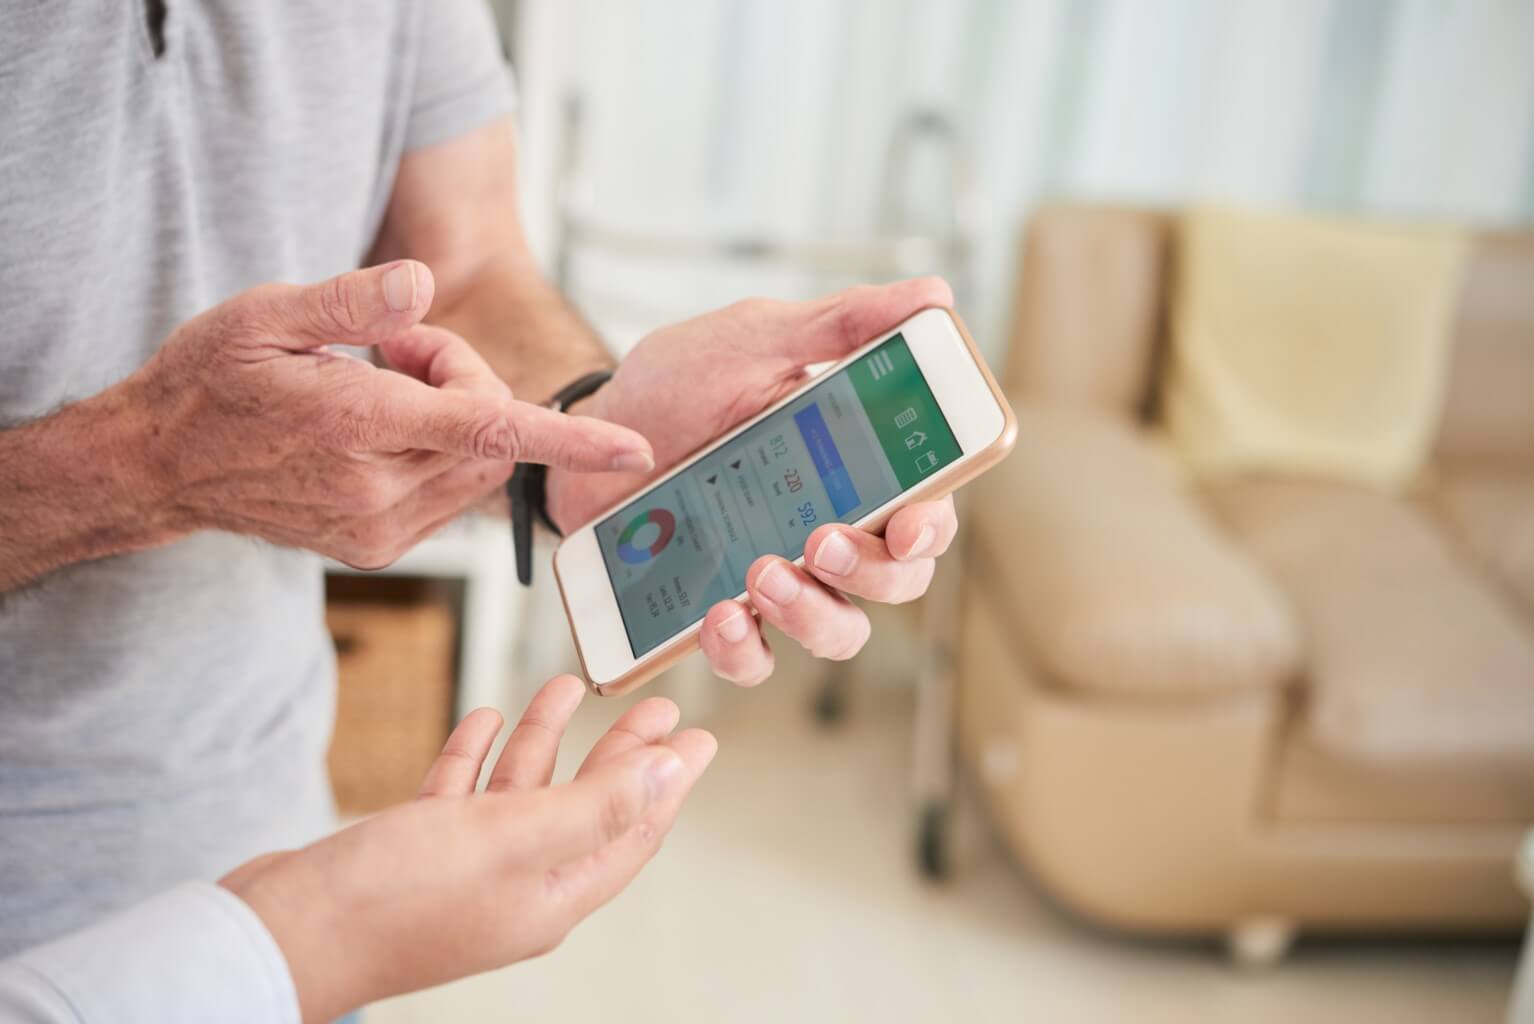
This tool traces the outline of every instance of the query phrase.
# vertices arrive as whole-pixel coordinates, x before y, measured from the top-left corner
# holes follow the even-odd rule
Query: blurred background
[[[549,958],[369,1009],[369,1024],[457,1020],[1137,1020],[1495,1021],[1524,1011],[1510,1006],[1534,863],[1534,453],[1534,2],[1527,0],[502,0],[493,4],[519,95],[527,227],[548,272],[620,353],[652,328],[751,295],[807,297],[860,281],[941,272],[1019,411],[1019,451],[961,502],[964,541],[921,606],[877,610],[870,649],[845,666],[816,665],[779,642],[779,672],[759,690],[736,691],[690,660],[650,686],[720,737],[721,753],[662,855],[636,885]],[[489,702],[515,713],[545,677],[576,665],[545,557],[531,592],[515,587],[504,520],[459,522],[383,575],[331,577],[331,623],[342,658],[342,713],[331,763],[342,804],[356,814],[407,796],[456,712]],[[576,752],[629,702],[591,699],[568,748]]]
[[[522,96],[530,224],[539,247],[553,254],[565,107],[580,105],[578,175],[569,184],[573,207],[602,226],[673,237],[860,241],[885,232],[940,232],[957,212],[974,255],[974,293],[965,313],[994,345],[1004,336],[1015,278],[1017,233],[1038,201],[1061,195],[1168,205],[1206,198],[1504,224],[1534,217],[1534,8],[1517,0],[1307,0],[1222,3],[1217,0],[782,0],[703,0],[625,4],[522,0],[497,5]],[[585,308],[614,317],[631,312],[640,328],[749,294],[822,291],[843,282],[804,271],[771,276],[705,261],[685,274],[591,252]],[[890,152],[899,134],[925,118],[937,122],[912,146],[905,188],[891,181]]]

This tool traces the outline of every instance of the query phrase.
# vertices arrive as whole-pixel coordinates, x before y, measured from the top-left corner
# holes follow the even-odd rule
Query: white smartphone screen
[[[792,560],[801,556],[809,533],[824,522],[854,522],[959,458],[962,451],[903,337],[898,333],[687,468],[596,524],[595,533],[635,658],[640,657],[703,617],[711,605],[744,592],[746,571],[755,559],[770,552]]]

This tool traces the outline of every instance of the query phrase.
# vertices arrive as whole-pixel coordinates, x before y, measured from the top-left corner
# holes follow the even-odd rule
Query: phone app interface
[[[701,618],[712,604],[744,592],[747,568],[764,553],[799,558],[809,533],[825,522],[854,522],[957,459],[962,452],[902,336],[898,334],[656,488],[597,524],[596,534],[636,658]]]

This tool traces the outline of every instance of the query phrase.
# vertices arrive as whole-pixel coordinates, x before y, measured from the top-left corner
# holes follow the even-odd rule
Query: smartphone
[[[554,569],[586,681],[599,696],[628,693],[696,648],[700,623],[710,606],[723,599],[744,597],[746,570],[762,554],[777,554],[801,564],[810,532],[826,522],[850,523],[877,534],[900,506],[945,495],[1004,458],[1015,440],[1016,419],[958,316],[945,308],[929,308],[873,339],[784,399],[702,449],[661,477],[567,536],[554,553]]]

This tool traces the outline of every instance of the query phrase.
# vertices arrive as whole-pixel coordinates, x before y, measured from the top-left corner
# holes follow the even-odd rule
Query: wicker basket
[[[412,798],[450,730],[454,708],[455,626],[452,608],[443,601],[409,604],[333,600],[327,607],[327,622],[337,647],[339,676],[337,723],[329,755],[329,767],[338,807],[343,814],[366,814]]]

